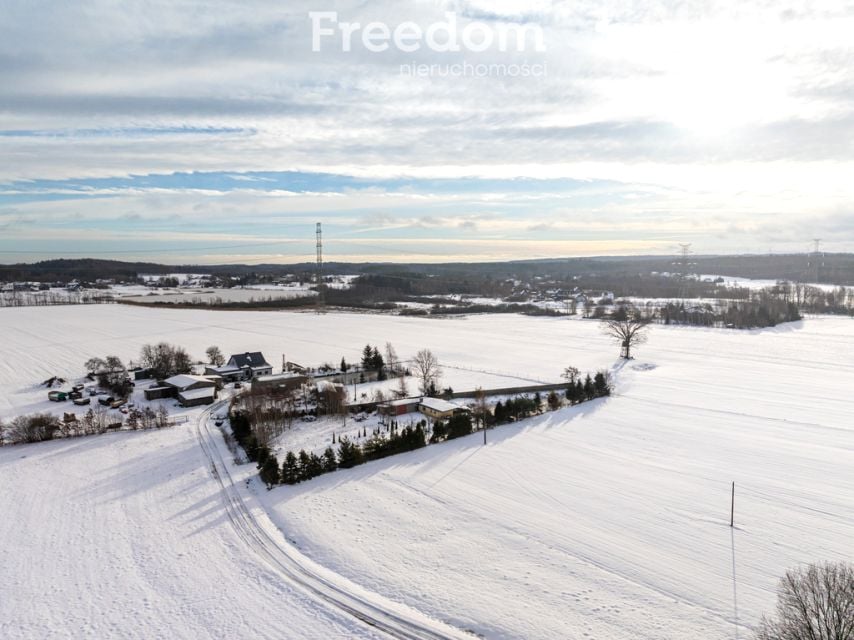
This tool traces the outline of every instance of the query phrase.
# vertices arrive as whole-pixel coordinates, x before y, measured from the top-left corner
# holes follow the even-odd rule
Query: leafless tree
[[[756,632],[756,640],[854,640],[854,564],[840,562],[815,565],[788,571],[781,580],[778,590],[777,619],[763,618]]]
[[[574,385],[580,374],[580,370],[573,366],[568,366],[564,371],[561,377],[567,380],[570,385]]]
[[[409,396],[409,390],[405,375],[401,375],[398,379],[398,384],[397,388],[394,392],[398,398],[405,398]]]
[[[631,358],[632,349],[646,341],[650,320],[638,315],[619,318],[612,318],[603,320],[602,329],[606,335],[611,337],[621,345],[621,357],[627,359]]]
[[[487,417],[490,413],[485,392],[480,386],[475,391],[473,412],[476,422],[476,427],[482,427],[485,429],[487,425]]]
[[[222,366],[225,362],[222,352],[218,346],[212,345],[206,349],[206,355],[210,364],[217,367]]]
[[[432,389],[437,388],[441,373],[439,362],[435,355],[428,349],[421,349],[415,356],[413,360],[415,375],[420,381],[420,389],[421,393],[427,395]]]
[[[60,430],[60,421],[58,417],[49,413],[37,413],[35,414],[18,416],[9,423],[6,436],[10,443],[33,443],[53,439]]]
[[[393,375],[398,373],[399,363],[396,351],[392,343],[386,341],[385,348],[385,363],[389,372]]]

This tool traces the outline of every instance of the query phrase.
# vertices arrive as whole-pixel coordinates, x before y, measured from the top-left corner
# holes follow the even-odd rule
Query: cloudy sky
[[[478,260],[675,252],[679,243],[690,242],[697,253],[806,251],[813,237],[821,237],[828,251],[854,251],[854,51],[854,2],[789,1],[469,0],[181,0],[4,0],[0,5],[0,263],[84,256],[169,262],[294,262],[314,259],[314,223],[322,221],[327,260]],[[493,44],[446,51],[422,38],[418,50],[407,52],[393,42],[377,53],[363,39],[366,24],[378,21],[392,33],[404,23],[415,23],[424,33],[437,23],[435,43],[444,44],[454,21],[458,38],[470,26],[471,44],[481,45],[491,32]],[[337,23],[323,21],[334,35],[313,34],[311,12],[337,11]],[[501,47],[497,33],[524,26],[523,47]],[[345,23],[361,25],[346,47],[339,27]]]

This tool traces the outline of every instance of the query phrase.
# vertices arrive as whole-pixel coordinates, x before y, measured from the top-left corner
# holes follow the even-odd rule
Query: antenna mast
[[[324,307],[323,276],[322,238],[322,230],[321,223],[317,221],[316,226],[316,276],[317,298],[317,312],[322,314]]]

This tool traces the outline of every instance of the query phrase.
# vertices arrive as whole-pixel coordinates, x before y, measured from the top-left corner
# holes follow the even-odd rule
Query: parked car
[[[82,398],[82,394],[79,390],[74,390],[69,393],[68,394],[68,398],[72,400],[76,400]]]
[[[89,405],[91,401],[91,397],[81,397],[77,398],[74,398],[72,403],[78,406],[82,406]]]
[[[111,396],[106,396],[108,397],[103,397],[99,398],[98,402],[103,406],[109,406],[116,400]]]

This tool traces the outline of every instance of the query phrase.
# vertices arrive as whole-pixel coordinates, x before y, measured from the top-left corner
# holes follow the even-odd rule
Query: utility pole
[[[691,271],[690,254],[692,253],[691,249],[692,243],[679,243],[680,250],[677,264],[679,269],[680,289],[680,298],[683,304],[687,293],[687,280]]]
[[[819,269],[820,263],[820,251],[821,239],[817,238],[813,240],[814,246],[813,259],[814,277],[814,281],[817,285],[820,281],[819,279],[820,275]]]
[[[735,484],[733,480],[732,484],[731,501],[731,518],[730,527],[733,528],[734,526],[734,500]]]
[[[322,230],[321,223],[317,221],[316,226],[316,274],[317,296],[317,313],[322,313],[324,309],[323,274],[322,239]]]

